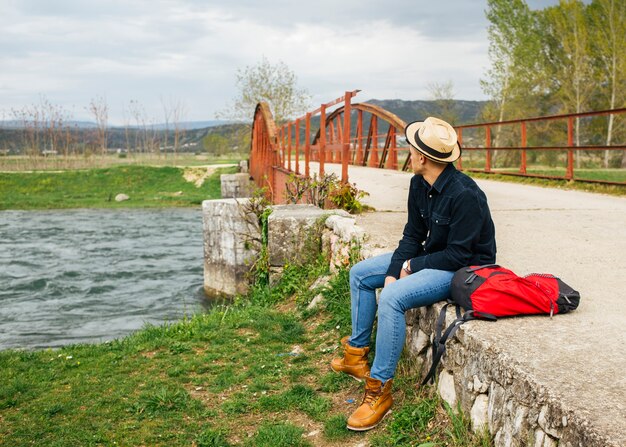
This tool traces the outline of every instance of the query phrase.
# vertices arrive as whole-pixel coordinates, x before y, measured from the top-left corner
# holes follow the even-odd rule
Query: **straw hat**
[[[428,117],[422,122],[413,122],[408,125],[405,130],[406,138],[409,144],[428,158],[435,161],[446,163],[453,162],[459,158],[461,154],[461,149],[457,139],[457,135],[453,127],[446,122],[440,119],[432,117]]]

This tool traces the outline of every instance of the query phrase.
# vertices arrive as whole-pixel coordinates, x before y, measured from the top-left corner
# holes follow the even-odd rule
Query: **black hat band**
[[[419,148],[431,156],[437,158],[444,159],[449,158],[453,155],[454,151],[448,152],[441,152],[427,145],[421,139],[419,135],[419,128],[415,133],[415,139]]]

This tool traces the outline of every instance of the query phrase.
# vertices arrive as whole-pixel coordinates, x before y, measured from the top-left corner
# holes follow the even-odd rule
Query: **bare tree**
[[[434,82],[427,85],[430,99],[435,102],[438,109],[437,112],[439,114],[440,118],[454,125],[459,120],[459,115],[456,107],[455,106],[455,98],[456,94],[454,90],[454,84],[452,80],[441,82]]]
[[[183,139],[185,134],[185,129],[183,125],[183,121],[186,116],[187,112],[187,108],[185,103],[177,99],[172,105],[172,120],[174,127],[174,154],[177,155],[181,139]]]
[[[97,128],[97,141],[101,151],[102,155],[105,155],[107,151],[108,141],[107,142],[108,134],[108,107],[106,98],[99,96],[101,97],[92,98],[89,105],[89,110],[95,119]]]

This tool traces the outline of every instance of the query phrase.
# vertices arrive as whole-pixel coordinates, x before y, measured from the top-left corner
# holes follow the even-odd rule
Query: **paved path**
[[[476,181],[487,195],[495,224],[498,250],[498,262],[519,274],[553,272],[581,293],[581,304],[574,313],[553,317],[528,317],[501,320],[495,324],[484,323],[476,326],[481,335],[517,362],[518,366],[562,401],[564,407],[582,416],[597,430],[621,446],[626,445],[626,198],[484,180]],[[406,202],[411,174],[377,169],[350,166],[350,181],[371,194],[364,202],[378,210],[357,218],[357,223],[362,226],[380,252],[393,250],[401,236],[406,218]],[[341,165],[326,165],[326,171],[340,173]]]

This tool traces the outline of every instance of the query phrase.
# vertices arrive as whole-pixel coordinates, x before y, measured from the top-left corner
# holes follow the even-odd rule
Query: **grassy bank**
[[[219,157],[203,154],[196,155],[191,153],[167,154],[140,154],[114,154],[85,156],[81,155],[55,156],[48,157],[38,156],[33,157],[20,155],[0,156],[0,171],[32,171],[86,169],[95,169],[120,166],[137,165],[160,166],[194,166],[214,164],[237,164],[241,160],[246,158],[246,154]]]
[[[61,171],[57,172],[38,172],[26,173],[22,172],[0,173],[0,209],[35,209],[80,208],[159,207],[199,205],[205,199],[220,198],[220,173],[235,172],[235,168],[222,168],[213,170],[198,188],[193,181],[206,172],[206,168],[189,168],[138,166],[132,165],[98,169]],[[131,199],[121,202],[115,202],[115,196],[121,193],[128,195]],[[185,173],[191,181],[185,180]]]
[[[513,175],[491,174],[476,172],[465,172],[470,176],[476,178],[514,183],[527,184],[549,188],[566,189],[621,196],[626,195],[626,186],[614,185],[609,185],[580,181],[555,180],[539,178],[525,177]],[[624,174],[621,172],[615,172],[599,171],[588,175],[585,178],[596,180],[611,181],[624,181]],[[545,170],[541,171],[537,170],[532,173],[539,175],[565,175],[561,172]],[[593,170],[586,170],[590,172]]]
[[[346,418],[359,404],[363,386],[346,376],[329,372],[328,363],[339,352],[338,339],[349,332],[349,297],[347,272],[341,272],[324,291],[325,303],[319,311],[308,311],[304,308],[316,292],[308,289],[313,280],[326,272],[321,263],[304,269],[288,268],[281,282],[271,289],[259,286],[247,297],[176,324],[160,327],[148,327],[125,339],[97,345],[78,345],[56,350],[34,352],[0,351],[0,446],[46,445],[51,446],[145,445],[156,446],[343,446],[365,441],[374,446],[489,446],[488,440],[471,436],[465,419],[444,408],[429,388],[418,390],[416,376],[408,361],[402,359],[395,383],[395,404],[393,415],[371,433],[355,434],[344,429]]]

